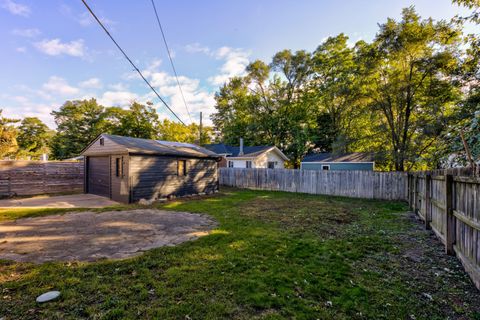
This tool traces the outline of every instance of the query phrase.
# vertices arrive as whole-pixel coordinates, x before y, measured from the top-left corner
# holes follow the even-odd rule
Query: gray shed
[[[84,149],[81,154],[85,159],[85,181],[84,185],[85,193],[89,193],[108,197],[113,200],[125,203],[137,202],[141,199],[156,199],[171,196],[181,196],[202,193],[210,193],[218,190],[217,162],[220,159],[218,155],[206,149],[193,144],[135,138],[105,134],[101,134]]]

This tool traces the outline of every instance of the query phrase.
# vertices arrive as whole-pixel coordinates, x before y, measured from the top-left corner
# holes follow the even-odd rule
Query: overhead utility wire
[[[120,46],[111,35],[103,24],[94,13],[85,0],[81,0],[87,9],[94,18],[106,33],[120,51],[141,77],[150,88],[162,102],[169,111],[184,125],[186,125],[179,117],[171,108],[166,102],[158,93],[155,89],[143,75],[141,72],[128,56]]]
[[[183,100],[187,113],[191,122],[193,123],[187,104],[182,88],[180,84],[176,70],[170,51],[162,25],[160,21],[159,17],[154,0],[151,0],[151,1],[158,24],[166,49],[170,62],[173,72]]]

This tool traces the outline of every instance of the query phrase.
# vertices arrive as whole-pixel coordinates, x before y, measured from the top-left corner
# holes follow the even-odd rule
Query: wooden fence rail
[[[408,175],[408,196],[409,205],[425,223],[426,228],[431,228],[445,246],[445,252],[457,256],[479,290],[480,288],[480,179],[472,176],[458,176],[447,170],[446,175],[438,175],[438,172],[419,172]]]
[[[403,200],[407,199],[407,173],[394,172],[352,171],[328,171],[306,170],[272,169],[264,169],[220,168],[219,173],[219,180],[221,185],[243,188],[283,191],[316,194],[342,196],[373,199],[398,200]]]
[[[83,162],[52,162],[30,161],[0,161],[0,197],[62,193],[67,192],[83,192]]]

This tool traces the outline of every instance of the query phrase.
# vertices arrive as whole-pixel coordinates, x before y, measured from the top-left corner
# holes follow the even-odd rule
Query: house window
[[[322,165],[322,170],[330,170],[330,165]]]
[[[99,140],[99,144],[102,146],[104,146],[104,138],[100,138]]]
[[[115,158],[115,175],[116,177],[120,177],[121,173],[121,158]]]
[[[186,174],[186,160],[178,160],[177,167],[177,172],[178,176],[185,176]]]
[[[275,162],[269,161],[267,164],[267,168],[272,169],[276,168],[275,167]]]
[[[252,168],[252,161],[246,161],[246,168]]]
[[[234,165],[233,161],[228,161],[228,166],[229,168],[233,168],[234,166]]]

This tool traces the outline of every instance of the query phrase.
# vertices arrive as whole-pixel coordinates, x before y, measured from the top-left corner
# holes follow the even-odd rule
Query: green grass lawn
[[[49,263],[38,265],[0,261],[0,318],[11,319],[71,319],[84,318],[107,319],[412,319],[480,319],[480,295],[455,258],[444,255],[441,244],[409,214],[404,203],[375,201],[285,193],[224,189],[220,194],[200,199],[187,199],[156,205],[160,208],[210,214],[220,223],[210,235],[178,246],[154,249],[139,257],[120,261],[104,261],[93,263]],[[64,212],[60,210],[2,210],[0,220]],[[52,289],[62,291],[60,300],[40,305],[35,304],[35,296]]]

